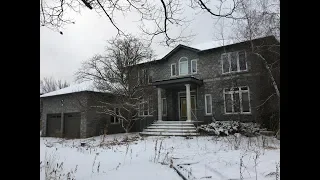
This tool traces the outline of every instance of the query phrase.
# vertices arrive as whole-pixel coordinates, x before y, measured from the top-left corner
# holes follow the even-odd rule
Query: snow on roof
[[[190,45],[188,46],[196,49],[197,49],[201,51],[214,48],[225,46],[229,45],[234,44],[233,40],[215,40],[217,41],[213,41],[197,44]]]
[[[95,88],[93,81],[84,81],[84,82],[77,84],[71,85],[68,87],[51,92],[50,92],[39,96],[42,97],[46,97],[59,95],[72,93],[85,91],[102,92]]]
[[[217,41],[212,41],[203,43],[188,45],[184,45],[185,46],[200,50],[201,51],[214,48],[230,45],[236,43],[232,40],[215,40]],[[155,60],[153,61],[157,61],[160,60],[173,50],[174,49],[169,49],[171,50],[167,50],[167,52],[162,54],[157,55]],[[145,60],[138,63],[136,64],[142,64],[148,62],[152,62],[150,61]],[[184,44],[180,44],[182,45]]]

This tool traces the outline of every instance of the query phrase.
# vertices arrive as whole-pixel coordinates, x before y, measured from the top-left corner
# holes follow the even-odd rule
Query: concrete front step
[[[194,127],[194,124],[176,124],[170,123],[172,124],[153,124],[150,126],[160,126],[158,127],[163,126],[171,126],[174,127],[172,126],[186,127]]]
[[[187,129],[191,130],[196,128],[193,126],[158,126],[152,125],[154,126],[149,126],[148,129],[178,129],[183,130],[181,129],[185,130],[189,130]]]
[[[195,128],[193,129],[186,129],[188,130],[182,129],[184,130],[180,129],[150,129],[148,128],[143,131],[145,132],[175,132],[180,133],[180,132],[184,133],[186,132],[191,133],[195,133],[197,132]]]
[[[155,121],[154,124],[193,124],[193,122],[191,121]]]
[[[140,132],[140,135],[151,136],[196,136],[201,134],[199,133],[198,133],[196,128],[194,124],[194,122],[186,121],[156,121],[148,127],[142,132]]]
[[[181,133],[171,132],[140,132],[139,134],[143,136],[143,135],[150,136],[197,136],[201,134],[199,133],[187,133],[179,132]]]

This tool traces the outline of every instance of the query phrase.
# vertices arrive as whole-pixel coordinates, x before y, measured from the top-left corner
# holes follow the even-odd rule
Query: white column
[[[186,88],[186,95],[187,109],[187,121],[191,121],[191,97],[190,88],[190,84],[185,84]]]
[[[161,88],[157,88],[158,96],[158,121],[162,121],[162,103],[161,92]]]

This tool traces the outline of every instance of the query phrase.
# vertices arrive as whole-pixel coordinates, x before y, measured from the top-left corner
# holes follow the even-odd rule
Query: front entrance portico
[[[191,89],[197,89],[198,86],[202,85],[202,81],[193,77],[184,77],[182,78],[178,78],[166,80],[159,81],[155,81],[153,84],[157,89],[157,93],[158,117],[157,121],[162,121],[163,119],[162,106],[163,108],[162,99],[167,97],[162,97],[162,94],[167,91],[177,92],[178,91],[182,92],[186,95],[185,96],[181,98],[180,97],[177,93],[171,93],[171,97],[165,102],[171,102],[171,103],[167,108],[171,110],[172,110],[172,114],[171,118],[167,119],[174,120],[178,120],[175,118],[172,119],[172,117],[177,117],[176,115],[178,115],[179,119],[185,118],[182,116],[186,115],[186,121],[190,122],[194,119],[192,116],[192,112],[194,116],[195,116],[193,112],[196,108],[196,97],[191,95]],[[178,112],[176,107],[179,103]]]

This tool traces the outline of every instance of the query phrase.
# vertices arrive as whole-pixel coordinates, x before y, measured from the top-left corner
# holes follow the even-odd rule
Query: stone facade
[[[259,121],[263,112],[272,112],[277,111],[277,97],[273,97],[264,108],[256,108],[269,96],[275,92],[262,61],[255,55],[250,52],[250,47],[248,43],[239,43],[241,44],[236,44],[204,51],[200,51],[190,48],[182,46],[176,50],[165,59],[160,60],[150,63],[142,64],[138,66],[139,72],[143,69],[148,69],[148,73],[151,74],[153,82],[157,82],[177,78],[175,77],[171,77],[171,64],[176,63],[176,74],[179,74],[179,59],[185,56],[188,60],[188,75],[177,77],[186,77],[191,76],[203,81],[203,85],[190,88],[192,89],[191,96],[194,95],[196,98],[196,116],[191,119],[208,123],[214,120],[238,120],[246,122],[251,121]],[[240,87],[241,86],[247,86],[249,90],[250,107],[251,113],[245,114],[225,114],[224,96],[223,92],[224,88]],[[246,52],[247,71],[224,74],[222,72],[222,65],[221,54],[224,53],[239,51],[244,51]],[[162,117],[163,120],[179,120],[179,92],[185,92],[185,88],[183,83],[180,88],[162,88],[162,98],[166,98],[168,110],[167,115]],[[211,94],[212,100],[212,115],[205,115],[205,94]],[[157,90],[150,83],[149,88],[154,88],[153,99],[153,106],[156,111],[154,113],[149,119],[157,120]],[[191,60],[195,59],[197,59],[197,73],[191,75]],[[279,83],[279,69],[273,73]],[[268,61],[275,61],[271,58],[280,58],[278,57],[270,57],[264,54]]]

